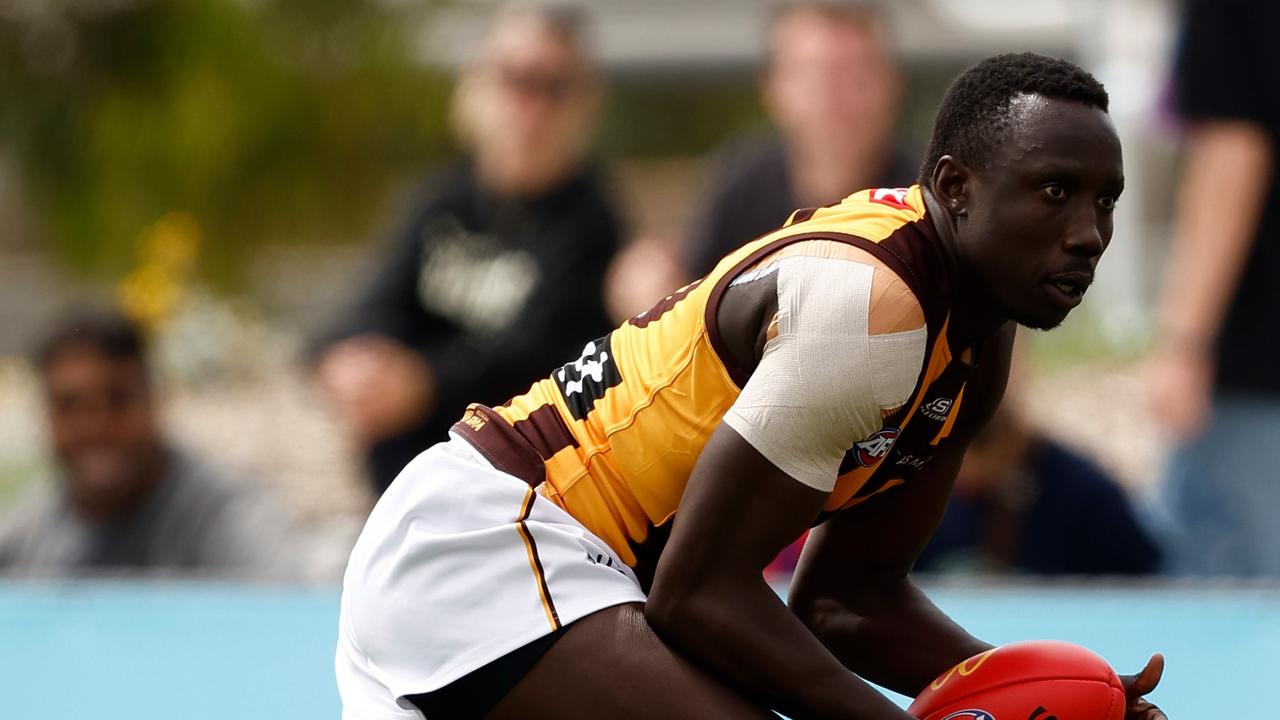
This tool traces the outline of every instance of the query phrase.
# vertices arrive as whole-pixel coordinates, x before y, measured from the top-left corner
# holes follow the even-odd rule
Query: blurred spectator
[[[1123,489],[1090,461],[1025,425],[1006,402],[970,446],[957,477],[955,488],[941,524],[918,561],[915,569],[930,572],[1015,572],[1039,574],[1144,574],[1156,571],[1161,554],[1137,520]]]
[[[44,575],[81,574],[108,571],[197,571],[239,576],[274,577],[289,575],[288,524],[279,511],[244,487],[229,482],[207,462],[173,446],[164,436],[152,390],[143,342],[137,327],[117,314],[83,314],[71,317],[53,331],[38,352],[37,362],[45,393],[52,450],[58,466],[59,482],[42,484],[32,496],[18,503],[0,523],[0,571]]]
[[[471,153],[465,161],[435,176],[420,195],[404,229],[348,320],[319,358],[317,376],[360,443],[367,449],[374,488],[380,493],[416,454],[442,439],[470,402],[500,402],[518,393],[547,369],[577,356],[583,342],[606,333],[610,325],[603,308],[603,276],[618,244],[619,222],[596,171],[585,159],[602,89],[585,55],[575,15],[522,9],[504,14],[487,40],[480,61],[463,72],[454,99],[455,129]]]
[[[785,5],[773,19],[769,34],[769,54],[760,87],[767,113],[778,129],[779,137],[737,139],[722,151],[713,168],[710,195],[685,246],[685,265],[691,278],[705,274],[728,252],[782,224],[796,208],[828,205],[859,189],[877,186],[902,186],[914,183],[918,169],[891,146],[901,89],[900,73],[886,43],[882,22],[868,5],[831,2],[802,2]]]
[[[1280,379],[1274,362],[1280,351],[1280,194],[1274,150],[1280,119],[1280,4],[1247,0],[1191,0],[1187,5],[1175,69],[1176,108],[1188,122],[1185,164],[1178,195],[1176,229],[1160,313],[1157,346],[1148,377],[1151,403],[1157,416],[1182,443],[1173,456],[1163,492],[1175,525],[1170,567],[1178,573],[1280,576],[1280,525],[1273,516],[1280,505]]]
[[[612,321],[619,324],[649,309],[662,298],[686,283],[685,272],[678,258],[678,251],[668,237],[657,234],[642,234],[633,237],[615,258],[606,275],[605,296],[606,308]]]
[[[893,145],[893,133],[902,87],[900,72],[886,41],[883,20],[868,3],[803,1],[784,4],[770,23],[768,56],[761,82],[761,96],[778,135],[737,138],[726,145],[713,164],[709,195],[685,241],[683,261],[688,278],[707,274],[725,254],[782,225],[796,208],[828,205],[862,188],[907,186],[915,182],[919,168]],[[794,569],[804,538],[785,549],[765,573],[774,580],[786,577]]]

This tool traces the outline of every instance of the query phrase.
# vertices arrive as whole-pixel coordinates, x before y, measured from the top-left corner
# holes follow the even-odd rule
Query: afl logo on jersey
[[[864,467],[870,467],[876,464],[888,454],[900,433],[899,428],[884,428],[862,441],[857,443],[853,447],[853,454],[858,464]]]
[[[995,720],[993,715],[983,710],[975,709],[969,709],[956,712],[949,715],[941,720]]]

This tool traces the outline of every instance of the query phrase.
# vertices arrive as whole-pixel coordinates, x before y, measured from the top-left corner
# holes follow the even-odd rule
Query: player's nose
[[[1077,213],[1067,228],[1062,240],[1063,249],[1071,255],[1094,258],[1101,255],[1107,246],[1104,237],[1104,230],[1098,222],[1099,218],[1094,211]]]

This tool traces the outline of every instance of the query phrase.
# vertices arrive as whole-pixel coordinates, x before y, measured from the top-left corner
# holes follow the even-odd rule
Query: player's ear
[[[968,186],[972,176],[970,171],[962,162],[950,155],[942,155],[936,163],[931,176],[931,185],[936,198],[953,216],[963,216],[967,214]]]

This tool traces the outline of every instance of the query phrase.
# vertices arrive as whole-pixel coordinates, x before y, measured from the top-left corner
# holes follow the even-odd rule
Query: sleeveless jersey
[[[689,475],[701,451],[750,376],[726,349],[716,324],[719,303],[730,283],[745,271],[786,247],[812,240],[842,242],[868,252],[904,280],[923,310],[927,330],[926,353],[911,399],[887,417],[879,431],[848,449],[834,489],[825,503],[823,517],[907,481],[928,463],[953,426],[972,365],[953,355],[945,337],[950,305],[950,265],[927,213],[919,186],[905,189],[879,189],[857,192],[835,206],[797,211],[782,228],[748,244],[723,259],[712,272],[660,301],[655,307],[625,322],[610,334],[586,344],[580,357],[532,386],[528,392],[495,409],[473,404],[454,429],[478,448],[495,466],[526,481],[610,545],[648,587]]]

